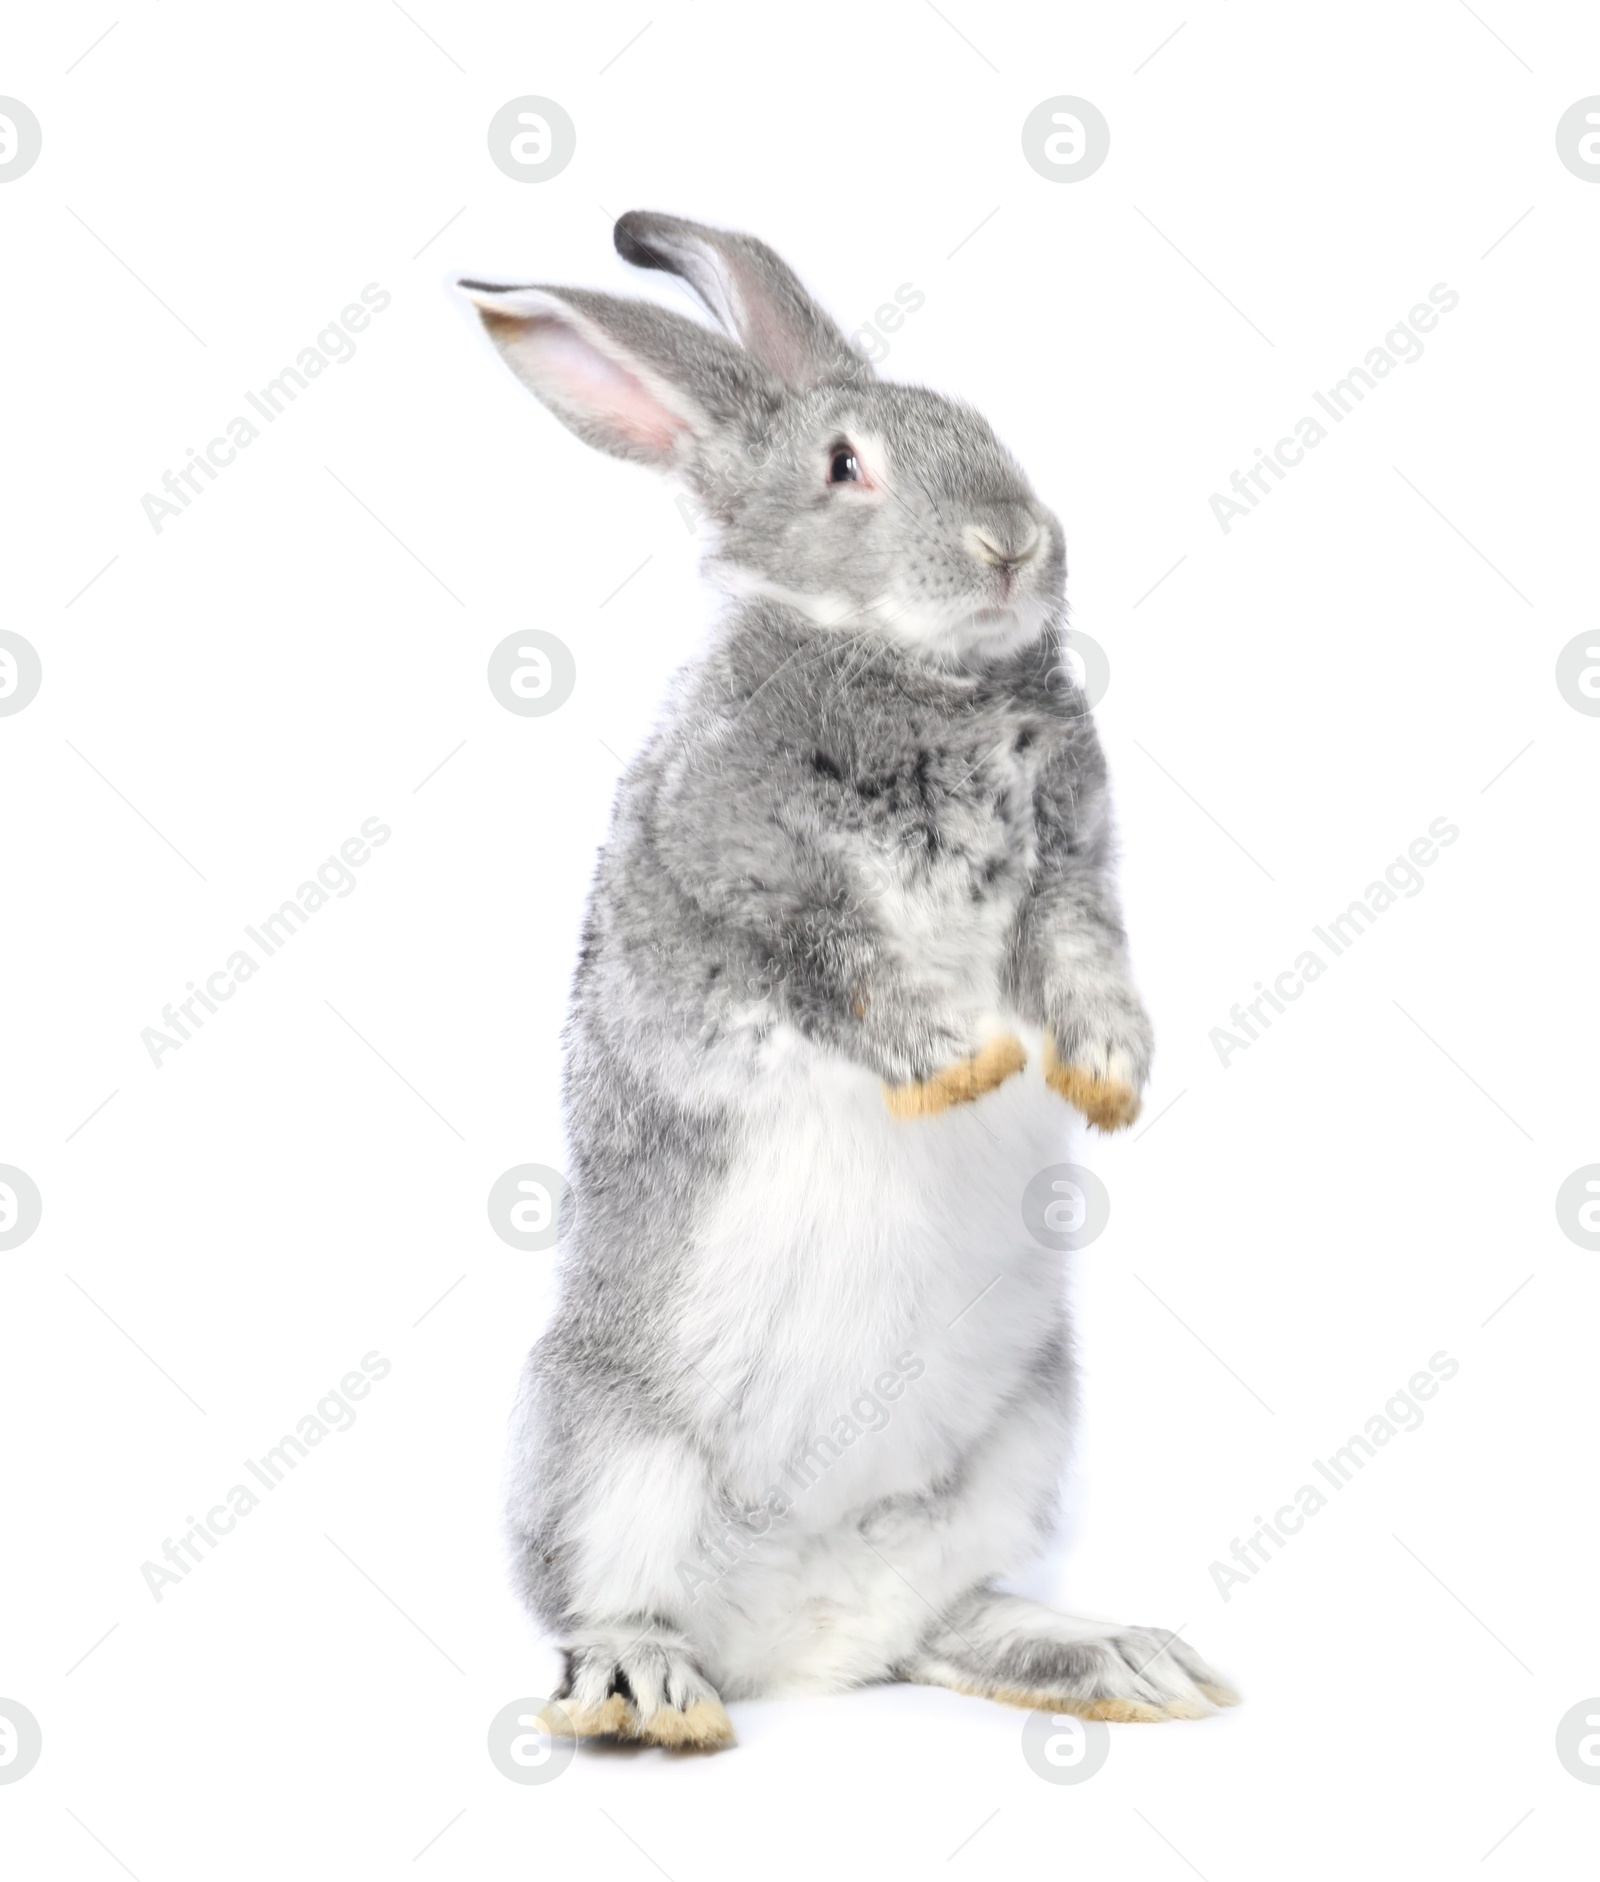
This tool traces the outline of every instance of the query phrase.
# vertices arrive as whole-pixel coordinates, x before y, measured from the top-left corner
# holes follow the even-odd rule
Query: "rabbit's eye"
[[[835,484],[860,481],[861,469],[856,455],[846,445],[835,449],[831,457],[828,478],[829,484]]]

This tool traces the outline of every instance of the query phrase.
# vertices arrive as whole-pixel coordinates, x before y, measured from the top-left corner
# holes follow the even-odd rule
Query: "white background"
[[[1600,1796],[1557,1762],[1557,1720],[1600,1688],[1593,1483],[1596,1261],[1557,1226],[1557,1186],[1595,1160],[1595,721],[1563,702],[1553,664],[1594,618],[1596,189],[1557,162],[1556,119],[1600,84],[1600,19],[1578,7],[1340,4],[740,6],[281,5],[259,12],[143,0],[13,12],[1,81],[44,125],[38,166],[3,189],[5,613],[44,663],[39,697],[0,725],[7,957],[0,1156],[39,1183],[43,1226],[0,1260],[1,1690],[41,1720],[45,1755],[0,1801],[10,1873],[67,1878],[573,1873],[647,1877],[1066,1865],[1141,1877],[1567,1873],[1594,1841]],[[516,1162],[561,1163],[557,1043],[583,897],[617,775],[703,627],[694,538],[663,485],[584,450],[517,388],[448,284],[459,273],[601,286],[685,305],[674,283],[631,274],[611,251],[610,218],[643,205],[759,232],[852,328],[908,281],[926,293],[883,368],[972,398],[1067,523],[1073,616],[1112,662],[1099,720],[1115,776],[1136,967],[1160,1037],[1147,1134],[1079,1145],[1112,1193],[1112,1226],[1074,1264],[1086,1400],[1066,1555],[1036,1581],[1070,1609],[1178,1627],[1243,1688],[1246,1704],[1206,1724],[1114,1729],[1107,1766],[1081,1786],[1046,1784],[1022,1760],[1020,1712],[909,1687],[733,1708],[740,1748],[708,1762],[592,1751],[546,1787],[509,1784],[484,1751],[490,1716],[556,1675],[507,1589],[498,1536],[502,1432],[520,1361],[551,1304],[550,1257],[514,1253],[489,1229],[486,1192]],[[1207,1034],[1441,815],[1462,832],[1407,899],[1226,1070]],[[158,1072],[139,1036],[372,815],[394,830],[357,880]],[[139,1569],[373,1348],[394,1368],[338,1433],[157,1605]],[[1224,1603],[1208,1570],[1441,1348],[1460,1375],[1271,1565]],[[138,502],[374,280],[393,306],[159,536]],[[1224,536],[1207,503],[1441,281],[1461,304],[1253,514]],[[578,125],[575,161],[537,187],[502,176],[484,146],[491,114],[524,92],[557,98]],[[489,650],[531,626],[574,649],[578,690],[551,718],[514,718],[486,687]],[[1112,125],[1105,167],[1065,187],[1023,162],[1022,120],[1059,92],[1092,99]]]

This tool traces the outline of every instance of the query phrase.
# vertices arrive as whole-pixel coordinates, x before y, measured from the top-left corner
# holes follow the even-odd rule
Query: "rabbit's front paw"
[[[1053,1037],[1046,1033],[1042,1064],[1047,1083],[1099,1130],[1109,1132],[1133,1124],[1140,1112],[1145,1059],[1143,1052],[1107,1041],[1094,1048],[1083,1047],[1071,1058],[1060,1057]]]
[[[991,1091],[1024,1067],[1027,1053],[1017,1036],[1006,1034],[990,1039],[974,1055],[937,1068],[929,1077],[904,1083],[883,1085],[884,1101],[894,1117],[907,1118],[933,1115],[957,1105],[971,1102]]]

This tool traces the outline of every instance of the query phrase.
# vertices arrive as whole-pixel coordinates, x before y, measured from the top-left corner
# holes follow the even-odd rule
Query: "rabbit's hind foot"
[[[900,1677],[922,1684],[940,1685],[1023,1708],[1118,1723],[1202,1719],[1238,1702],[1238,1695],[1189,1645],[1167,1630],[1078,1621],[1023,1599],[975,1589],[948,1617],[929,1630],[915,1656],[896,1670]]]
[[[567,1673],[551,1704],[541,1714],[541,1722],[555,1737],[606,1738],[678,1749],[712,1750],[734,1743],[733,1727],[717,1693],[699,1669],[682,1637],[625,1626],[589,1631],[567,1649]]]

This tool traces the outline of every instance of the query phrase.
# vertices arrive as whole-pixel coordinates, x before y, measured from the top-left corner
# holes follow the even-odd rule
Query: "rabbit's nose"
[[[977,559],[989,564],[1014,568],[1029,560],[1040,542],[1042,532],[1032,517],[1019,511],[1014,516],[989,518],[983,525],[969,525],[963,533],[965,545]]]

